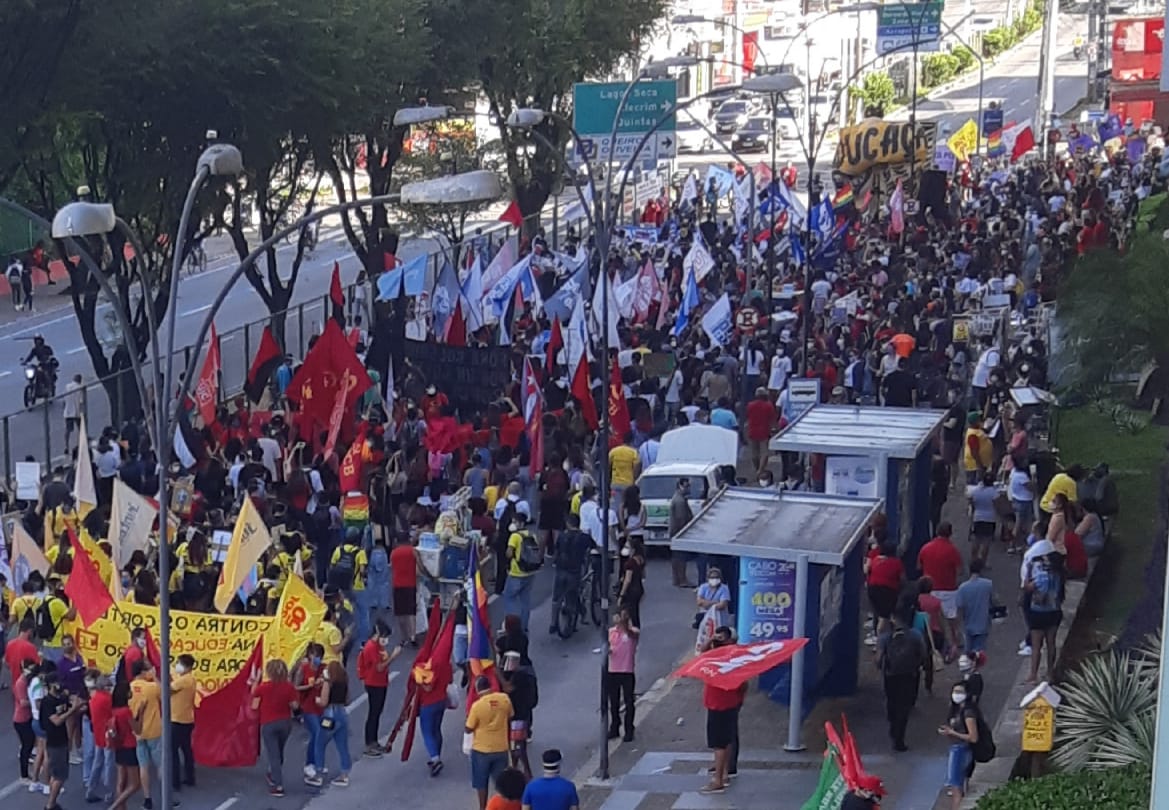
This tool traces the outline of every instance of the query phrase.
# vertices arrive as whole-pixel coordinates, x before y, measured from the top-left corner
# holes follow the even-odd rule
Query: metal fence
[[[77,440],[76,430],[67,437],[64,410],[67,397],[77,396],[91,437],[113,422],[114,413],[124,414],[139,397],[132,370],[88,382],[74,394],[59,393],[56,397],[0,417],[0,440],[5,482],[11,492],[14,486],[15,462],[35,459],[47,468],[70,462]],[[218,333],[221,367],[219,394],[224,402],[244,391],[248,371],[259,345],[264,328],[271,323],[272,316],[265,317]],[[328,294],[311,298],[285,310],[284,351],[303,359],[310,339],[321,332],[330,311]],[[464,243],[493,256],[516,231],[511,226],[501,223],[480,229],[471,228],[464,238]],[[545,232],[554,249],[559,247],[573,223],[561,221],[557,202],[550,217],[545,217]],[[175,364],[189,374],[198,374],[202,358],[199,347],[185,346]],[[458,257],[438,249],[428,254],[428,278],[431,285],[447,259],[458,261]],[[353,313],[356,299],[354,283],[345,289],[347,315]],[[56,389],[63,393],[67,382],[63,374]],[[375,291],[367,289],[364,301],[371,302]],[[143,364],[143,370],[149,377],[151,364],[147,359]],[[369,325],[369,312],[363,321]]]

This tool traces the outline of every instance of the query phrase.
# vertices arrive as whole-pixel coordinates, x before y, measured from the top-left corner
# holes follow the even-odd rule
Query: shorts
[[[162,755],[162,742],[160,737],[153,739],[139,739],[136,746],[136,754],[138,762],[141,767],[148,767],[153,764],[156,767],[160,767]]]
[[[724,749],[729,747],[736,737],[739,708],[723,710],[707,710],[707,721],[706,732],[708,748],[717,749]]]
[[[1047,631],[1057,629],[1062,620],[1062,611],[1037,611],[1032,609],[1027,611],[1027,625],[1030,630]]]
[[[974,540],[988,542],[993,539],[997,525],[995,521],[974,521],[972,527],[972,536]]]
[[[957,598],[957,590],[946,591],[936,590],[930,593],[941,602],[941,608],[944,619],[956,619],[958,615]]]
[[[115,750],[114,758],[116,765],[123,767],[134,768],[138,767],[137,753],[136,748],[121,748]]]
[[[549,531],[563,531],[566,525],[565,505],[566,506],[565,498],[546,496],[541,498],[539,508],[539,516],[538,529]]]
[[[45,734],[44,729],[39,719],[34,717],[32,720],[32,729],[35,736],[39,739],[45,739]]]
[[[506,752],[486,753],[472,750],[470,757],[472,788],[476,790],[488,790],[497,775],[509,767],[509,754]]]
[[[1034,519],[1034,507],[1032,501],[1020,500],[1012,500],[1011,503],[1016,525],[1016,532],[1018,533],[1030,530]]]
[[[392,605],[393,615],[396,617],[415,616],[417,612],[417,587],[396,587],[392,589]]]
[[[51,779],[63,782],[68,781],[70,769],[69,755],[70,751],[69,746],[45,747],[47,769]]]
[[[869,600],[875,614],[880,618],[885,619],[890,618],[895,608],[898,597],[898,590],[883,586],[868,586],[868,593]]]
[[[972,760],[972,753],[971,746],[967,743],[955,743],[950,746],[947,764],[946,786],[965,791],[966,773]]]

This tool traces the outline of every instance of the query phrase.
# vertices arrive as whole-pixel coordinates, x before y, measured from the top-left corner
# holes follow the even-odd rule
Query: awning
[[[837,455],[884,456],[889,458],[913,460],[940,428],[947,412],[933,409],[815,405],[770,440],[769,447],[772,452],[804,452]]]
[[[711,555],[743,556],[796,562],[805,553],[811,563],[841,565],[856,543],[860,541],[870,520],[882,507],[883,500],[833,496],[816,493],[783,492],[755,488],[729,487],[720,491],[670,543],[672,550]]]

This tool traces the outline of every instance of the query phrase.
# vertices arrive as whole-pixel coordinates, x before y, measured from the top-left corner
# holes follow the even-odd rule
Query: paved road
[[[236,770],[198,769],[198,788],[185,790],[181,797],[184,810],[266,810],[277,805],[283,808],[337,808],[342,796],[346,806],[359,810],[406,802],[413,807],[449,809],[474,806],[467,758],[461,754],[463,711],[448,711],[443,725],[445,770],[439,778],[431,779],[427,771],[425,750],[417,734],[411,760],[402,764],[398,751],[379,760],[359,759],[353,771],[350,789],[326,788],[315,802],[316,792],[300,783],[305,735],[297,729],[287,750],[285,778],[288,796],[280,801],[268,797],[261,766]],[[573,773],[595,749],[599,732],[599,638],[596,628],[589,624],[568,641],[547,634],[552,571],[539,573],[535,589],[531,625],[531,654],[539,679],[540,703],[535,713],[534,736],[530,757],[538,769],[540,751],[547,747],[559,747],[564,753],[567,773]],[[638,693],[647,690],[655,681],[667,675],[692,640],[693,591],[671,588],[669,565],[665,560],[650,560],[646,583],[647,595],[642,608],[643,638],[638,651]],[[0,801],[5,810],[40,810],[44,799],[29,795],[18,781],[15,734],[7,721],[0,725]],[[382,725],[382,739],[387,736],[403,700],[409,655],[396,662]],[[365,696],[358,696],[352,705],[350,750],[360,757],[366,709]],[[61,804],[69,809],[82,806],[79,784],[80,767],[74,767]],[[8,719],[12,708],[11,691],[0,692],[0,715]],[[492,623],[498,628],[504,614],[502,599],[491,604]],[[336,768],[336,751],[328,753],[330,767]]]

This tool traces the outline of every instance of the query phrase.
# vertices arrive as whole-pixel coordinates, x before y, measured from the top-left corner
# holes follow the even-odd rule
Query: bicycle
[[[192,245],[186,261],[188,275],[196,275],[206,270],[207,266],[207,258],[205,250],[201,243]]]
[[[571,637],[582,619],[587,623],[591,616],[593,625],[600,626],[604,623],[604,616],[599,583],[596,576],[597,570],[595,560],[599,558],[600,554],[590,554],[590,563],[576,585],[567,591],[557,613],[556,620],[557,633],[563,640]]]

